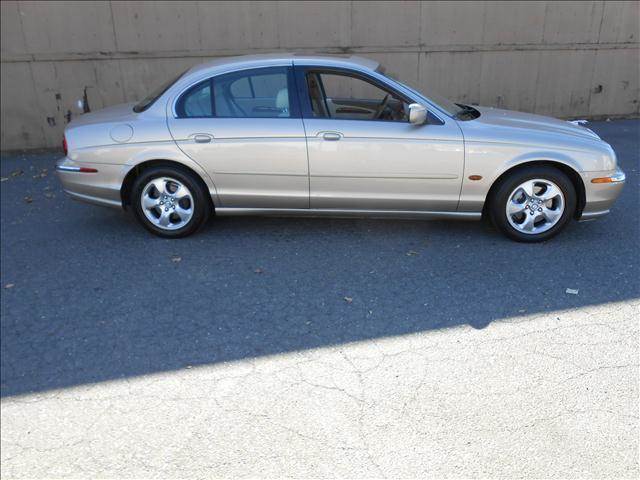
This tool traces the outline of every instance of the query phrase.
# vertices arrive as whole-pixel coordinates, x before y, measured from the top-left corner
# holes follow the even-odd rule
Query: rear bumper
[[[122,208],[122,202],[120,194],[120,188],[124,177],[123,166],[106,164],[82,164],[73,161],[66,157],[62,157],[56,164],[56,171],[65,192],[74,199],[98,205],[118,208]],[[98,171],[89,173],[80,171],[79,167],[90,167]]]
[[[589,220],[601,217],[609,213],[610,209],[622,191],[626,178],[622,170],[618,169],[613,172],[584,172],[583,177],[585,188],[585,205],[580,220]],[[594,179],[601,179],[608,178],[608,183],[593,183]]]

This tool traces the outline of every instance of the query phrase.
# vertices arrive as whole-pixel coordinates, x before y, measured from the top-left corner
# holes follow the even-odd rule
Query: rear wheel
[[[500,183],[489,200],[489,209],[491,218],[495,226],[510,238],[517,241],[530,243],[544,241],[558,234],[566,225],[573,216],[576,208],[576,191],[570,179],[561,171],[551,167],[537,166],[523,168],[514,172]]]
[[[159,166],[146,170],[135,180],[132,190],[130,202],[140,223],[148,230],[157,235],[166,238],[175,238],[182,237],[192,234],[209,218],[211,211],[211,205],[208,194],[194,174],[190,172],[179,168],[167,166]]]

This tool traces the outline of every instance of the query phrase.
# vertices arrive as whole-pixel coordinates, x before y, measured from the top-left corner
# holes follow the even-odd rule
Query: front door
[[[430,114],[430,122],[423,125],[414,125],[408,122],[408,106],[411,101],[378,80],[363,73],[342,69],[328,69],[313,67],[296,67],[308,146],[311,208],[322,209],[426,211],[456,211],[463,173],[464,155],[462,133],[454,120],[447,118],[443,121]]]
[[[242,208],[309,208],[309,194],[307,151],[303,124],[299,112],[291,67],[270,67],[223,74],[201,82],[187,90],[176,102],[175,112],[170,112],[168,118],[169,129],[179,148],[207,171],[215,184],[221,207]]]

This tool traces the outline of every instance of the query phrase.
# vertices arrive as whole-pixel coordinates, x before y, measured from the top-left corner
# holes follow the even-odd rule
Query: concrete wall
[[[351,53],[372,57],[384,63],[391,72],[418,88],[426,86],[456,100],[566,117],[626,116],[639,114],[639,69],[640,3],[611,1],[567,2],[233,2],[62,2],[1,1],[1,149],[59,146],[67,119],[81,113],[75,104],[86,89],[91,109],[141,98],[150,88],[184,68],[215,56],[284,50],[289,51]]]

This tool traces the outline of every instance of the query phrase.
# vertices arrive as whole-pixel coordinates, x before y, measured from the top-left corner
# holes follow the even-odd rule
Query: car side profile
[[[78,200],[132,210],[146,229],[163,237],[182,237],[193,233],[213,215],[312,215],[438,218],[477,220],[487,216],[507,236],[520,242],[544,241],[561,231],[572,219],[593,219],[607,214],[626,180],[612,148],[592,131],[579,124],[531,114],[457,104],[433,94],[422,94],[387,75],[379,64],[369,59],[287,54],[221,58],[189,69],[136,104],[125,104],[81,115],[65,129],[65,157],[58,161],[57,170],[65,191]]]

